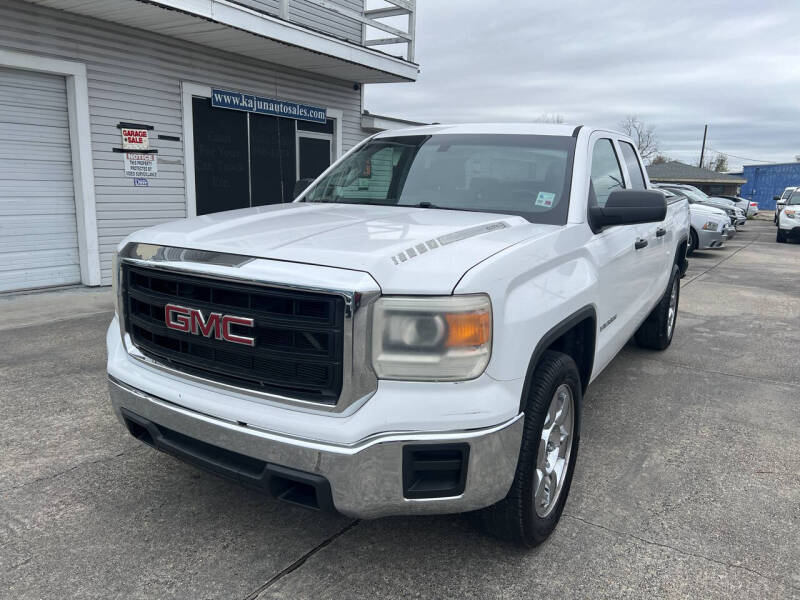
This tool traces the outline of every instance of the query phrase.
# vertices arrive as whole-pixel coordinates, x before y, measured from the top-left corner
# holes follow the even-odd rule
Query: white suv
[[[774,218],[774,223],[778,226],[778,217],[781,211],[784,207],[788,199],[797,188],[795,187],[786,187],[780,196],[775,196],[774,199],[776,202],[776,206]]]
[[[777,242],[782,243],[786,242],[791,238],[800,238],[800,190],[796,189],[786,201],[785,206],[778,216]]]

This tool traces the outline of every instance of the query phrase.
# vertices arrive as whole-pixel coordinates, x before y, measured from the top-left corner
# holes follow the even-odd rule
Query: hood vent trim
[[[410,259],[441,247],[480,235],[491,232],[508,228],[509,224],[503,221],[497,221],[468,228],[450,233],[415,245],[391,257],[394,265],[399,265]]]

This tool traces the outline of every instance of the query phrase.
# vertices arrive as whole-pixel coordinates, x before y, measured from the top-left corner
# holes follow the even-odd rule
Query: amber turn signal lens
[[[445,316],[448,326],[448,334],[445,343],[445,347],[466,347],[483,345],[489,341],[491,332],[491,321],[489,312],[481,311],[482,312],[459,313],[446,314]]]

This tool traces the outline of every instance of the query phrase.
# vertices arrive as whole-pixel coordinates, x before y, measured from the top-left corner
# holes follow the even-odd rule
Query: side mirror
[[[293,198],[295,199],[303,193],[310,185],[314,180],[314,178],[303,178],[296,181],[293,192]]]
[[[635,190],[627,189],[614,191],[610,194],[604,207],[590,207],[589,214],[589,220],[593,231],[597,232],[608,226],[656,222],[663,221],[666,216],[667,210],[666,198],[662,192],[655,190]]]
[[[776,201],[780,200],[780,196],[776,195],[777,196],[773,196],[773,200]]]

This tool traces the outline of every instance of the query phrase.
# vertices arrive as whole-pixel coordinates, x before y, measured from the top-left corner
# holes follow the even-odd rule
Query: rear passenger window
[[[590,200],[599,207],[604,207],[611,192],[624,188],[624,179],[611,139],[604,138],[598,140],[595,144],[592,155],[591,174],[591,185]]]
[[[620,141],[620,146],[627,169],[631,183],[633,189],[645,189],[645,180],[634,148],[629,142]]]

